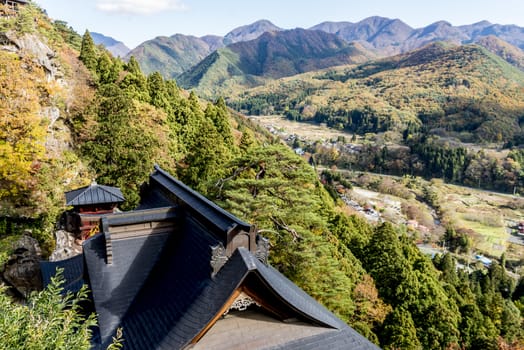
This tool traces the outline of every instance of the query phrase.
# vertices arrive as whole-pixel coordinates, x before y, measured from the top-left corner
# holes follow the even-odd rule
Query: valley
[[[517,236],[518,223],[524,221],[524,199],[515,195],[446,183],[439,179],[426,179],[410,176],[393,176],[376,173],[360,172],[358,164],[348,163],[343,169],[327,162],[315,165],[320,177],[326,171],[339,174],[348,185],[344,186],[337,180],[331,184],[340,198],[347,206],[347,213],[357,213],[373,223],[387,221],[404,226],[422,244],[442,247],[446,245],[446,230],[451,229],[468,237],[469,245],[463,255],[462,260],[479,254],[499,258],[504,253],[508,259],[519,261],[524,255],[524,236]],[[366,143],[370,143],[374,139],[383,138],[383,135],[367,135],[367,139],[350,133],[332,129],[324,125],[292,121],[282,116],[252,116],[251,119],[279,138],[310,162],[324,152],[338,153],[338,157],[343,157],[346,153],[355,154],[360,152]],[[430,201],[424,191],[433,193],[434,198]],[[468,145],[472,150],[479,145]],[[492,149],[493,154],[502,153]],[[396,147],[390,143],[387,147]]]

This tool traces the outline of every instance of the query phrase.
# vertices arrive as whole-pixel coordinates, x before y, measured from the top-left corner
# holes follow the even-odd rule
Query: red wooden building
[[[120,189],[116,187],[104,186],[93,182],[91,185],[74,190],[65,193],[66,201],[66,206],[73,206],[73,210],[66,212],[65,226],[66,230],[78,234],[82,239],[98,232],[98,224],[102,215],[112,213],[117,209],[118,204],[122,203],[125,199]]]

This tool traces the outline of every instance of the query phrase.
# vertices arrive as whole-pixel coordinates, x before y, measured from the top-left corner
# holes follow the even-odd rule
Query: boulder
[[[42,288],[42,281],[39,262],[41,259],[41,251],[38,242],[27,234],[25,234],[15,245],[16,248],[6,264],[3,274],[3,279],[23,296],[28,296],[32,291],[41,290]]]

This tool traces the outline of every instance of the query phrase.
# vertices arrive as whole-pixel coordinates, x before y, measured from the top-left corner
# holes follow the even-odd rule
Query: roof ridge
[[[95,183],[92,187],[96,186],[109,193],[110,194],[116,196],[114,197],[122,198],[123,201],[124,199],[120,189],[116,187],[109,186],[97,184]]]

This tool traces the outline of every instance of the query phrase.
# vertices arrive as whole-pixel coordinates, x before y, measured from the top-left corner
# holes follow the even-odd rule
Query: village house
[[[0,0],[0,4],[7,6],[10,9],[16,11],[20,5],[21,6],[28,4],[30,2],[27,0]]]
[[[256,227],[239,219],[191,189],[160,168],[156,167],[147,184],[142,188],[140,207],[133,211],[102,215],[99,220],[99,233],[87,239],[83,245],[83,254],[63,261],[41,263],[43,281],[47,286],[58,267],[64,268],[65,288],[71,291],[78,290],[83,283],[87,283],[92,293],[92,304],[98,323],[93,342],[93,349],[106,349],[117,329],[123,328],[124,349],[212,349],[216,350],[237,349],[330,349],[379,349],[377,347],[322,306],[275,269],[268,262],[269,242],[259,234]]]

